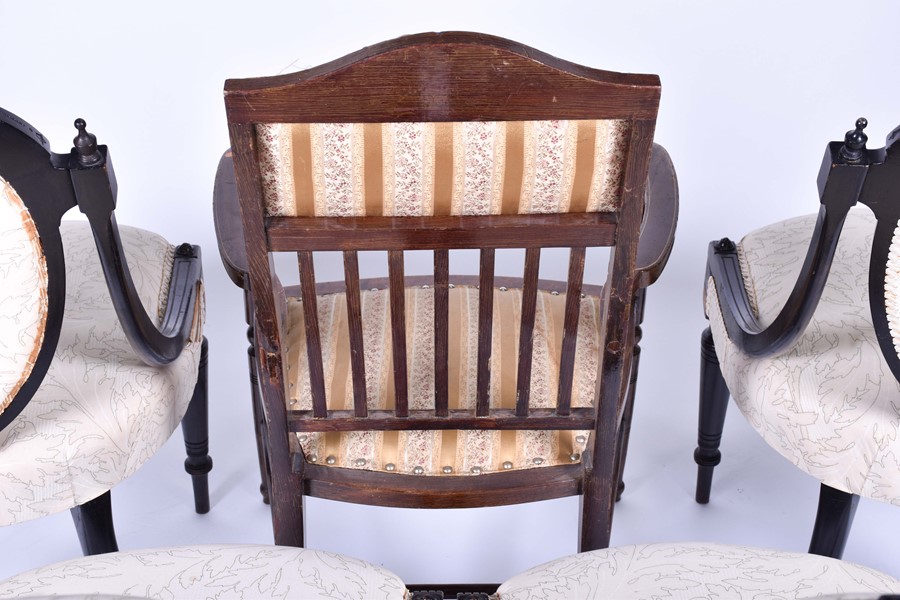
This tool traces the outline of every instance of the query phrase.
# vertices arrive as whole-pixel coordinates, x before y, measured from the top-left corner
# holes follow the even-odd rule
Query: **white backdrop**
[[[841,138],[859,115],[869,118],[870,147],[882,146],[885,134],[900,123],[900,45],[897,34],[900,6],[896,0],[792,3],[781,1],[479,2],[231,2],[19,2],[0,0],[0,104],[40,128],[59,153],[70,147],[75,117],[85,117],[90,131],[111,148],[119,183],[118,221],[157,230],[174,242],[189,240],[203,246],[209,310],[206,333],[210,340],[212,512],[204,517],[193,514],[179,433],[141,472],[115,490],[113,504],[122,549],[204,542],[272,542],[268,510],[260,501],[249,407],[242,296],[226,277],[218,259],[211,217],[212,182],[218,158],[228,144],[221,90],[225,78],[265,75],[312,66],[382,40],[420,31],[469,30],[504,36],[569,60],[604,69],[660,74],[663,90],[656,140],[670,150],[680,182],[681,212],[675,249],[666,274],[649,293],[637,403],[624,498],[617,508],[613,544],[683,539],[726,541],[805,551],[811,530],[818,486],[761,442],[733,408],[726,424],[723,464],[717,470],[711,505],[699,507],[693,501],[699,331],[704,327],[700,298],[707,241],[726,235],[737,237],[764,223],[816,210],[815,180],[826,142]],[[387,566],[409,581],[499,581],[525,568],[576,550],[577,498],[516,507],[454,511],[376,509],[323,501],[308,500],[308,545],[352,554]],[[0,530],[0,576],[80,554],[68,514]],[[900,551],[891,539],[900,533],[900,509],[863,500],[844,557],[900,576]]]

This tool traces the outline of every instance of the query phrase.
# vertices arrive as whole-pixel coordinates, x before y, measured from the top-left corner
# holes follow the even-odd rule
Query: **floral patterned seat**
[[[164,368],[145,365],[134,353],[117,318],[102,273],[91,230],[86,223],[64,222],[60,229],[66,253],[67,302],[56,355],[41,385],[26,407],[0,435],[0,525],[8,525],[63,511],[93,500],[136,471],[168,439],[183,418],[196,383],[200,357],[199,316],[195,325],[198,332],[179,358]],[[164,307],[174,247],[160,236],[138,228],[120,227],[123,242],[137,290],[149,314],[159,314]]]
[[[900,505],[900,309],[900,203],[896,194],[900,188],[900,127],[891,132],[884,148],[867,149],[866,120],[861,117],[842,142],[831,142],[826,149],[818,179],[819,214],[785,220],[749,233],[737,244],[726,238],[711,243],[708,252],[705,309],[710,325],[701,338],[701,379],[698,445],[693,457],[698,465],[696,501],[708,502],[730,395],[753,428],[776,451],[821,483],[818,510],[808,551],[840,559],[860,496]]]
[[[159,235],[136,228],[118,226],[115,217],[117,186],[106,146],[99,145],[81,118],[74,122],[78,133],[68,154],[53,154],[45,137],[20,118],[0,108],[0,450],[0,526],[10,525],[70,509],[84,554],[117,551],[109,490],[146,463],[181,423],[188,457],[183,466],[191,476],[197,513],[209,511],[208,473],[213,465],[208,453],[206,342],[202,335],[204,312],[200,248],[186,243],[175,247]],[[62,220],[76,206],[88,221]]]
[[[700,543],[662,543],[612,548],[559,558],[515,576],[501,585],[491,600],[637,600],[660,599],[751,600],[768,599],[795,600],[840,594],[847,598],[874,598],[879,593],[900,592],[900,581],[868,568],[825,557],[756,548]],[[0,582],[0,595],[4,598],[67,597],[166,598],[174,600],[208,598],[231,599],[292,598],[302,599],[411,600],[422,596],[406,589],[404,582],[388,570],[357,559],[327,552],[278,546],[212,545],[126,552],[66,561],[30,571]],[[428,599],[440,597],[432,591]]]

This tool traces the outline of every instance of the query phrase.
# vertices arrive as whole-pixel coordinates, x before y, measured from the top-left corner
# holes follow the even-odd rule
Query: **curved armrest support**
[[[194,321],[201,270],[199,247],[183,244],[176,251],[166,308],[159,328],[147,313],[137,293],[127,264],[114,214],[116,190],[115,178],[105,145],[98,148],[102,158],[96,166],[70,165],[70,172],[79,208],[86,215],[91,226],[106,281],[115,310],[131,346],[144,362],[153,365],[165,365],[175,360],[181,353],[190,336]]]
[[[635,282],[638,288],[647,287],[656,281],[662,272],[671,254],[677,222],[679,205],[677,177],[669,154],[661,145],[654,144],[652,149],[643,219],[637,252],[637,266],[638,276]]]
[[[821,205],[815,227],[801,271],[787,300],[778,315],[769,326],[763,327],[751,307],[744,285],[735,244],[726,238],[710,245],[707,267],[708,273],[713,279],[728,336],[743,352],[753,357],[771,356],[784,350],[793,344],[806,328],[818,304],[828,276],[842,228],[850,208],[856,204],[867,172],[867,164],[848,164],[837,156],[838,146],[832,144],[826,152],[821,183]]]
[[[230,279],[239,287],[246,289],[249,285],[247,256],[234,170],[234,161],[230,148],[221,157],[216,173],[213,196],[213,208],[214,222],[220,257]]]

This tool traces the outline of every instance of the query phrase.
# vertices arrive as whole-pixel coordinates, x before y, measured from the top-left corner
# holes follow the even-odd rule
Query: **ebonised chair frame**
[[[117,184],[107,146],[96,144],[96,137],[86,131],[84,120],[74,121],[79,133],[69,154],[51,153],[48,140],[32,126],[12,113],[0,108],[0,175],[16,189],[34,220],[46,259],[48,282],[48,316],[43,343],[32,371],[9,406],[0,416],[0,430],[10,424],[21,412],[39,388],[53,358],[62,326],[65,297],[65,261],[59,226],[63,214],[76,205],[88,218],[114,308],[132,348],[145,363],[160,366],[170,363],[180,355],[190,335],[202,271],[199,247],[184,243],[178,247],[174,259],[166,309],[159,328],[147,314],[136,291],[127,263],[115,218]],[[184,468],[192,476],[196,512],[205,514],[209,509],[208,476],[213,464],[208,454],[207,384],[207,341],[203,338],[198,381],[182,425],[188,457]],[[84,554],[112,552],[118,550],[113,526],[109,491],[95,499],[71,510]]]
[[[498,505],[583,494],[580,550],[607,547],[626,427],[634,386],[635,352],[644,288],[657,278],[669,255],[677,210],[675,175],[664,149],[651,146],[660,89],[656,76],[614,74],[581,67],[499,38],[463,33],[415,35],[370,47],[328,64],[289,76],[227,81],[225,99],[232,145],[220,164],[214,201],[220,250],[231,279],[245,290],[254,410],[258,424],[263,492],[271,500],[276,544],[303,546],[303,495],[363,503],[407,507],[468,507]],[[388,251],[392,314],[402,311],[403,269],[403,249],[422,249],[434,251],[436,299],[444,303],[450,281],[447,258],[450,249],[477,248],[481,250],[480,290],[502,285],[492,272],[495,248],[526,248],[525,295],[536,292],[540,247],[571,247],[567,310],[577,316],[586,247],[614,245],[603,300],[602,384],[594,409],[569,408],[567,391],[555,409],[528,409],[527,386],[519,390],[520,405],[514,410],[487,409],[487,358],[479,354],[480,393],[476,411],[449,410],[446,395],[446,366],[436,361],[436,409],[421,412],[404,407],[405,374],[396,373],[396,411],[366,411],[365,398],[356,397],[354,411],[327,411],[321,380],[313,381],[313,411],[286,411],[284,393],[280,296],[299,292],[281,287],[270,265],[270,251],[297,252],[304,300],[334,286],[316,283],[312,268],[312,251],[335,250],[344,252],[346,287],[352,299],[361,285],[355,266],[357,250]],[[332,218],[265,217],[255,135],[257,123],[537,120],[629,118],[631,127],[620,212],[472,217],[354,217]],[[312,431],[466,429],[523,429],[593,429],[593,448],[586,451],[581,463],[506,473],[486,473],[474,478],[433,477],[332,468],[308,462],[290,443],[289,432]],[[394,364],[406,364],[401,321],[395,323]],[[310,371],[322,371],[316,340],[310,344]],[[490,294],[481,299],[480,324],[490,324]],[[308,323],[315,322],[314,302],[304,302]],[[571,368],[575,348],[573,343],[561,362]],[[489,346],[489,335],[479,335],[479,346]],[[232,221],[240,204],[241,227]]]
[[[895,377],[900,378],[900,359],[894,347],[885,307],[885,272],[893,234],[900,218],[900,126],[889,135],[884,149],[866,150],[865,119],[859,119],[855,130],[848,132],[844,142],[831,142],[826,150],[818,178],[818,186],[821,204],[816,224],[800,274],[785,305],[770,326],[762,327],[752,310],[743,282],[735,244],[727,238],[710,243],[707,270],[715,284],[728,336],[742,352],[754,357],[773,356],[792,346],[809,324],[824,289],[844,222],[851,208],[860,202],[871,209],[877,221],[869,269],[869,303],[875,331],[882,352]],[[721,461],[720,444],[729,393],[721,373],[711,333],[708,327],[701,337],[701,378],[698,446],[694,455],[698,468],[696,502],[706,504],[709,500],[713,469]],[[840,558],[844,549],[859,497],[821,484],[817,516],[808,552]]]

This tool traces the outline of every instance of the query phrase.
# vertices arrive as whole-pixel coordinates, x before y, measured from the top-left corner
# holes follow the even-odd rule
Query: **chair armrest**
[[[654,144],[652,149],[643,219],[637,253],[637,266],[638,276],[636,282],[638,288],[647,287],[656,281],[667,263],[672,250],[677,222],[679,205],[677,177],[668,152],[660,145]]]
[[[831,167],[826,183],[822,185],[820,209],[804,262],[790,295],[776,318],[768,326],[763,327],[750,305],[740,268],[735,244],[726,238],[710,244],[707,265],[707,286],[710,277],[714,283],[728,337],[743,352],[752,357],[772,356],[790,347],[805,330],[817,306],[827,280],[844,223],[851,207],[856,204],[866,175],[865,166],[843,167],[826,152],[826,166],[829,162],[839,168]]]
[[[95,147],[98,154],[94,164],[87,166],[80,164],[74,152],[69,166],[74,192],[79,208],[87,217],[92,230],[101,264],[113,304],[122,327],[133,349],[146,364],[163,365],[173,362],[180,355],[192,332],[202,272],[199,247],[186,244],[179,246],[175,255],[166,308],[159,328],[148,315],[135,288],[123,249],[115,217],[116,182],[106,146]]]
[[[230,279],[239,287],[246,289],[249,284],[247,275],[249,270],[234,171],[233,157],[230,148],[221,156],[215,179],[213,198],[214,223],[220,257]]]

